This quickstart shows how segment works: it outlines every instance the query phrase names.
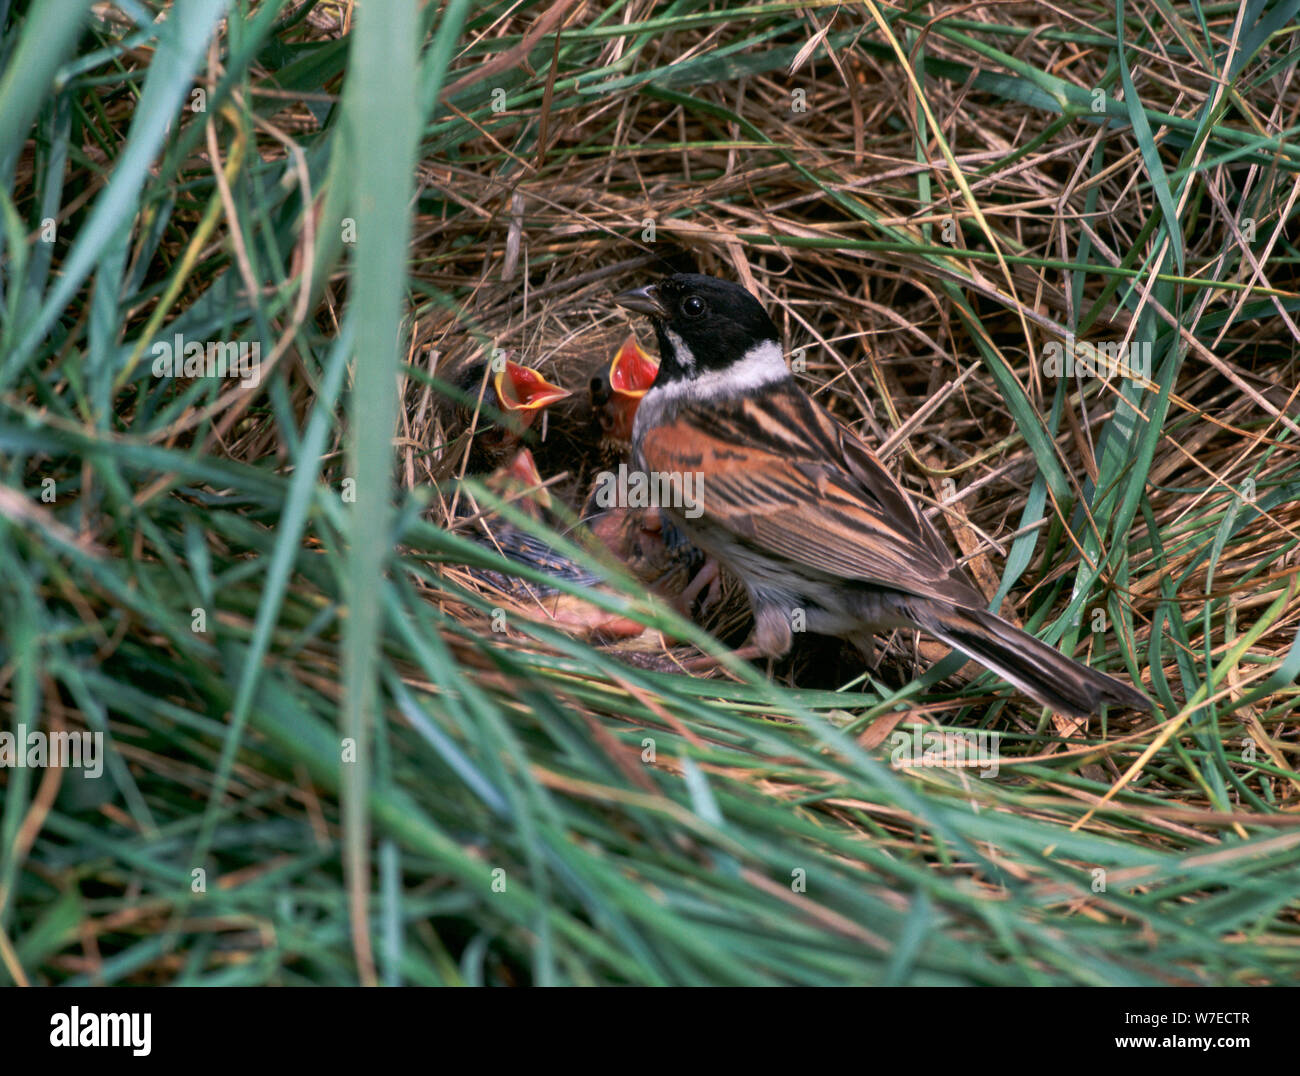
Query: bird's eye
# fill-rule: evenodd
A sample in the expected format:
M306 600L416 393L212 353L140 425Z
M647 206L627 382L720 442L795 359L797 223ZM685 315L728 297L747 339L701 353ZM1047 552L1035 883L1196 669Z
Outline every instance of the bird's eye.
M684 315L689 318L697 318L703 316L707 308L704 300L696 296L689 296L682 303L681 308Z

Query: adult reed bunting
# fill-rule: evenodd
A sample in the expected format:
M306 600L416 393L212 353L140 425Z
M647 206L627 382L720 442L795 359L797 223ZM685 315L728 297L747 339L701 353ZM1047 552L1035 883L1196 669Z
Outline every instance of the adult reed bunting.
M986 666L1042 705L1076 718L1097 712L1103 703L1147 710L1150 702L1133 687L1076 662L993 613L932 526L867 445L828 414L798 386L785 363L776 328L759 301L737 284L699 274L680 274L614 297L619 306L651 318L661 357L658 375L636 410L632 439L634 465L651 475L701 474L703 494L693 518L668 506L663 510L691 541L732 571L745 587L755 620L754 643L760 653L777 658L790 649L797 610L807 631L849 639L869 658L877 632L899 628L922 630Z

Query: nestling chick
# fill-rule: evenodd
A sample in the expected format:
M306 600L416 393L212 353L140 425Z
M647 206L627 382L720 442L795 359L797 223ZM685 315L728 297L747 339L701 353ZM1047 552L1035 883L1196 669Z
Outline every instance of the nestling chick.
M470 573L513 600L516 614L530 620L552 624L578 637L603 644L640 635L646 629L633 620L605 611L588 601L552 586L531 582L498 570L475 568ZM474 519L483 536L480 541L507 559L586 589L604 586L601 577L583 565L556 551L549 543L490 513ZM529 449L524 448L505 466L487 478L485 485L535 520L556 526L559 522L553 513L554 505Z
M450 438L467 438L469 457L464 473L485 475L509 464L528 437L528 431L547 407L573 394L549 381L536 371L509 360L495 364L479 359L454 373L452 381L459 397L447 403L448 418L444 423ZM458 452L443 462L448 474L459 471L460 456Z
M634 334L629 334L605 372L592 379L590 386L592 405L602 430L595 454L599 465L584 504L583 515L599 539L642 581L661 596L673 601L684 615L689 616L700 593L707 588L706 607L718 600L720 579L716 562L710 561L658 509L600 504L601 476L608 476L629 459L635 415L641 401L657 376L659 363L641 347Z

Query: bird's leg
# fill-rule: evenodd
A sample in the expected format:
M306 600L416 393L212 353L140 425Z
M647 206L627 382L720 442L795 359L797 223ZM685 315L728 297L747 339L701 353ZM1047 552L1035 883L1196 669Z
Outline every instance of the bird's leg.
M702 611L708 611L720 598L721 577L718 563L712 557L708 557L693 579L682 592L680 599L683 611L688 615L703 588L708 587Z
M681 663L686 670L692 672L698 672L708 670L721 664L720 660L708 654L703 656L686 660ZM753 660L765 656L756 645L748 644L731 652L732 656L740 660Z
M766 657L777 658L788 652L792 644L792 630L790 621L785 610L775 605L765 604L753 604L755 621L753 640L759 651Z
M767 674L771 679L774 660L788 652L792 644L792 631L787 611L778 605L753 603L755 624L751 642L733 652L733 656L742 660L751 660L760 657L767 657ZM686 668L691 671L717 664L717 659L706 657L683 663Z

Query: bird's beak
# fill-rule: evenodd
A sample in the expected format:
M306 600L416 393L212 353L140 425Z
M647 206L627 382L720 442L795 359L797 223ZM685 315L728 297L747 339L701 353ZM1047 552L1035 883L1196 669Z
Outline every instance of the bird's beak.
M507 476L528 488L539 487L544 483L534 458L529 448L523 448L505 470Z
M534 507L550 510L552 496L542 484L542 474L537 468L537 462L526 448L522 448L510 462L487 480L487 487L500 497L527 493L520 505L524 510Z
M653 384L657 376L658 362L642 348L633 334L629 334L611 364L609 371L610 388L613 392L621 395L639 398L645 394Z
M625 291L614 296L613 300L615 304L637 313L645 314L654 317L666 317L668 312L661 299L656 285L649 285L644 287Z
M542 484L542 474L537 468L537 460L533 460L533 454L524 448L510 466L510 477L527 490L533 490L532 499L543 508L551 508L551 496Z
M640 346L634 335L630 334L620 348L609 368L608 375L611 397L607 405L611 434L623 440L630 440L636 412L642 398L654 383L659 369L657 361Z
M507 360L494 377L495 388L503 409L507 411L536 413L553 403L571 396L571 392L548 381L536 371Z

